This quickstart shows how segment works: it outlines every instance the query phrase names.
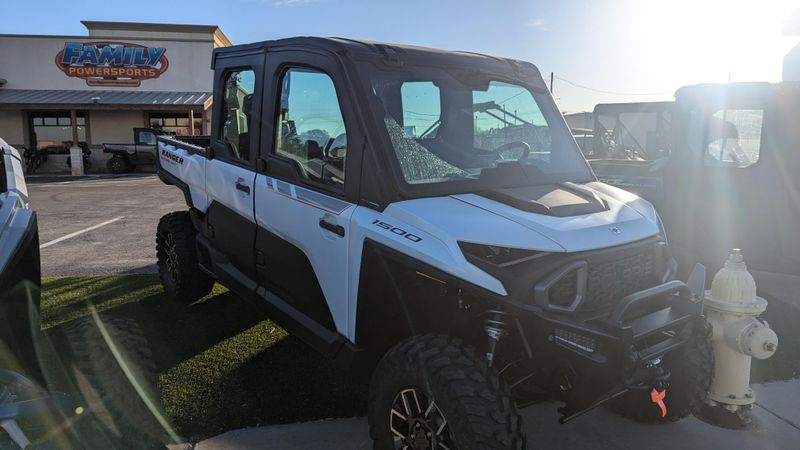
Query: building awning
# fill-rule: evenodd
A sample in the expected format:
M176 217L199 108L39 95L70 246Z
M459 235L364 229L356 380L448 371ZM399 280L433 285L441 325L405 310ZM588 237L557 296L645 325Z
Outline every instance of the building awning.
M181 107L204 108L211 99L211 92L136 91L86 90L26 90L22 89L10 90L0 89L0 108L7 109L11 106L18 107L22 106L38 108L45 107L81 107L87 109L107 109L122 106L134 107L138 109L153 108L163 109Z

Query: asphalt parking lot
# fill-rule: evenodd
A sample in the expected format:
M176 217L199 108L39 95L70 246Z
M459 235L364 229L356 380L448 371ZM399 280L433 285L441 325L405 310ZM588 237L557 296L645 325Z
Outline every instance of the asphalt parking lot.
M121 274L156 273L155 232L159 218L168 212L185 209L186 205L182 194L176 187L165 185L153 174L95 178L58 182L40 182L35 178L30 179L28 186L32 207L37 211L43 276Z

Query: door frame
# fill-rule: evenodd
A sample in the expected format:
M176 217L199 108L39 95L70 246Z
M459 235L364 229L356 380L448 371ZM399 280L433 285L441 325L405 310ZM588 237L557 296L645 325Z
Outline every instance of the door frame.
M350 84L346 71L337 57L326 52L292 49L280 49L269 53L264 74L265 94L262 98L262 127L259 157L265 161L266 170L259 171L259 173L313 190L322 194L342 199L354 204L358 203L360 184L362 157L367 139L358 115L356 104L353 100L356 88ZM276 123L280 106L281 84L284 73L291 68L309 69L325 73L332 80L345 124L348 145L345 166L345 182L344 191L340 191L302 177L293 160L275 154L275 143ZM293 166L294 170L288 170L288 166Z
M255 49L250 51L231 54L218 54L214 60L214 84L213 91L217 101L212 102L212 117L210 135L210 147L214 150L212 159L216 159L255 171L259 153L260 137L263 125L262 112L262 106L264 94L264 80L266 53L265 49ZM230 157L227 153L227 148L221 138L222 128L221 118L223 110L224 101L220 99L224 87L225 79L229 73L238 69L253 70L255 80L253 96L256 101L251 102L251 126L248 130L250 150L247 162Z

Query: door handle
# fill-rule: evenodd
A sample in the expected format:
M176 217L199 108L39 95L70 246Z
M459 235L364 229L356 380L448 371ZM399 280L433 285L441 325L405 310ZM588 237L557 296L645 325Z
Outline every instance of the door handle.
M333 233L341 237L345 237L345 230L343 226L335 224L329 222L324 219L320 219L319 224L320 227Z
M249 186L238 181L235 184L237 190L249 195L250 193L250 188Z

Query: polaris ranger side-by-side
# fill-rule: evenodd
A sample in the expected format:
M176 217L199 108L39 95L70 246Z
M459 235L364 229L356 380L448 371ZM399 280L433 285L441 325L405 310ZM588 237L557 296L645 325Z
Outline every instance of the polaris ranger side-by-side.
M39 239L36 213L29 206L28 192L23 173L23 159L18 151L0 139L0 342L13 349L32 349L30 325L31 321L29 304L38 310L39 304L39 287L41 283L40 267Z
M166 292L177 301L191 302L207 294L215 280L263 307L276 322L323 354L346 365L372 370L369 398L370 433L377 449L524 448L525 438L518 409L547 394L563 400L562 423L604 403L625 416L653 423L685 418L704 397L713 375L708 328L702 314L703 267L698 266L687 283L675 280L676 264L669 254L665 233L652 205L632 194L598 182L581 154L536 67L525 62L484 55L334 38L292 38L214 50L212 66L215 72L211 135L204 144L159 136L159 177L183 190L189 209L163 216L156 231L159 271Z

